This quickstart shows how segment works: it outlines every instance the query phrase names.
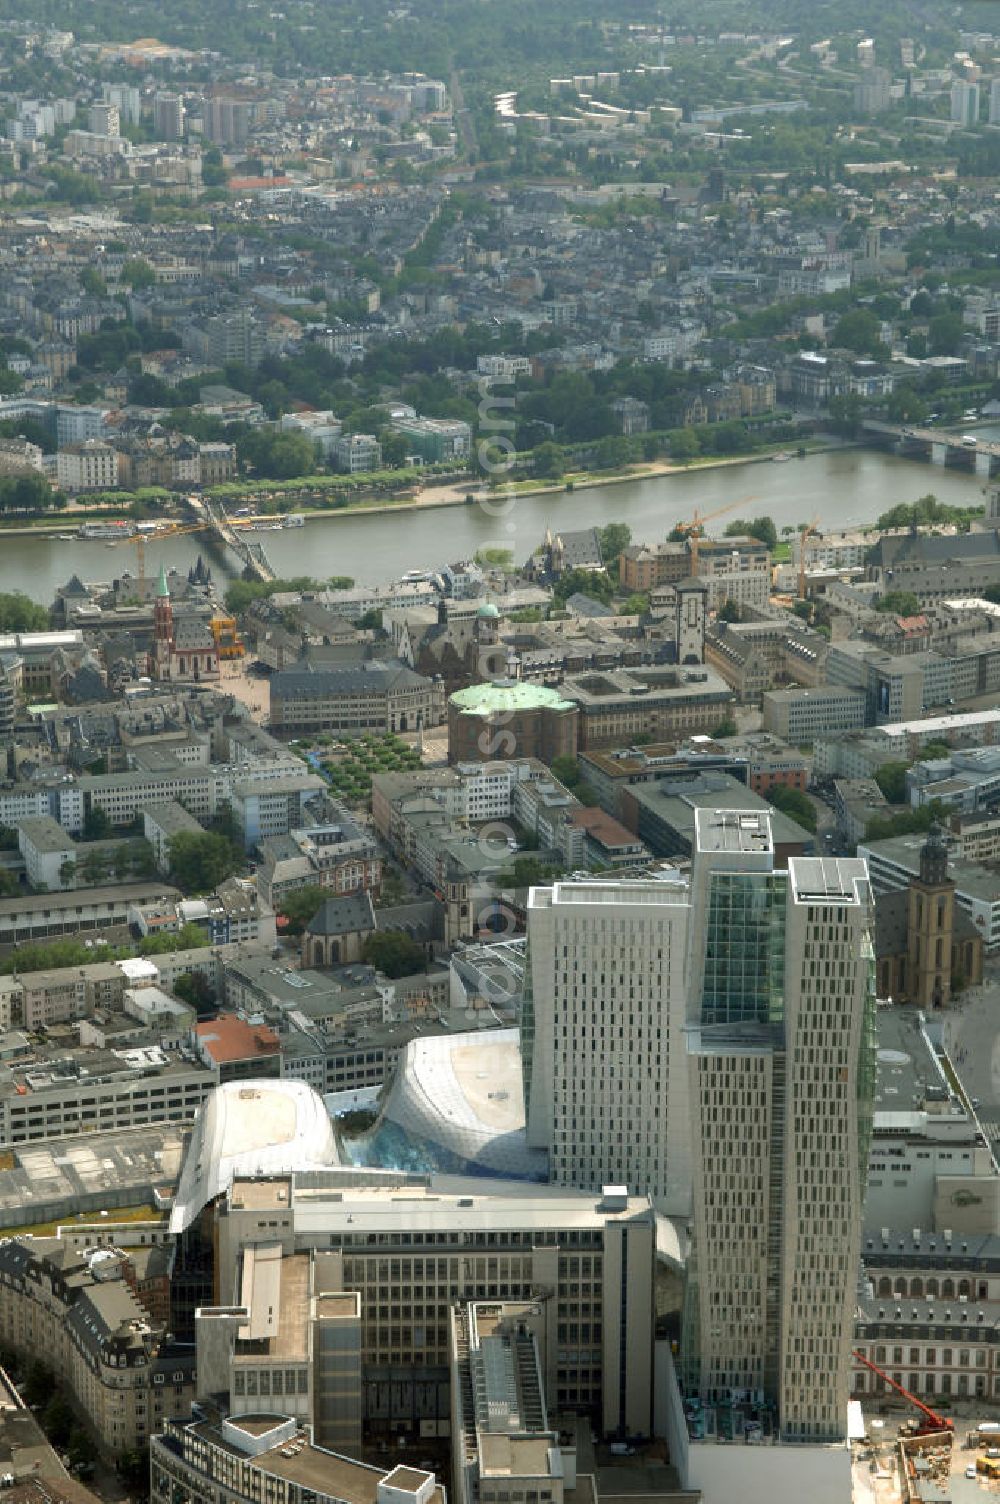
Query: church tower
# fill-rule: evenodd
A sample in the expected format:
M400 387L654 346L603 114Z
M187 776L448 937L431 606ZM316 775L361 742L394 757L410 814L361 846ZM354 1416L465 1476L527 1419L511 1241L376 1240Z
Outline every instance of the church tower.
M911 882L908 894L906 990L907 1000L925 1010L944 1007L950 1001L955 888L954 883L948 876L948 851L942 827L936 822L931 825L920 853L919 876Z
M161 565L154 601L154 637L152 657L154 675L159 678L169 678L174 639L174 625L169 590L164 567Z

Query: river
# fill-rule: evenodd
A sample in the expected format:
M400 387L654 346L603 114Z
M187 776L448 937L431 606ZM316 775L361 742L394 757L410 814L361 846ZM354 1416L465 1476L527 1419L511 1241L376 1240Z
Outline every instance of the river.
M468 558L485 545L509 547L521 563L543 538L546 527L574 529L616 521L627 522L636 541L657 542L697 507L704 514L733 506L707 528L716 533L738 517L770 514L779 528L818 518L825 529L837 529L868 523L891 506L932 492L944 503L969 505L983 500L982 481L968 473L897 458L877 451L852 447L779 463L746 464L637 480L606 487L515 498L501 517L491 517L479 505L313 518L302 528L256 535L276 571L283 576L307 574L320 579L346 574L367 585L397 579L406 571ZM8 537L0 548L0 591L22 590L45 605L74 572L87 582L108 580L137 566L132 546L63 540L48 535ZM234 573L235 561L193 534L147 546L147 572L163 565L187 571L201 551L218 579Z

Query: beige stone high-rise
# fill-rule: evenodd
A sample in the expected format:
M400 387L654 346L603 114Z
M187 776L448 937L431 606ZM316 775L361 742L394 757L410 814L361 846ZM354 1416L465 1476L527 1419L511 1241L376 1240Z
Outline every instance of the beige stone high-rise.
M794 858L786 873L774 870L769 818L753 813L698 811L692 893L693 922L688 994L688 1043L694 1103L694 1233L683 1344L685 1384L709 1403L749 1399L767 1407L782 1438L816 1441L845 1436L854 1291L856 1287L874 1073L874 965L870 934L872 911L866 864L860 859Z
M870 934L872 910L866 863L859 859L799 858L777 871L767 812L698 810L691 882L575 881L532 891L529 902L529 967L522 1036L529 1141L549 1152L551 1180L592 1190L615 1182L651 1196L658 1211L676 1217L682 1242L691 1229L682 1337L681 1385L709 1405L737 1401L764 1408L776 1432L787 1439L832 1440L845 1436L853 1307L861 1239L864 1180L874 1084L874 962Z
M551 1181L596 1190L614 1183L651 1196L658 1210L686 1217L691 1205L691 1141L684 1034L685 964L690 907L687 885L645 881L577 881L532 890L529 899L529 995L523 1020L522 1043L529 1144L548 1149Z

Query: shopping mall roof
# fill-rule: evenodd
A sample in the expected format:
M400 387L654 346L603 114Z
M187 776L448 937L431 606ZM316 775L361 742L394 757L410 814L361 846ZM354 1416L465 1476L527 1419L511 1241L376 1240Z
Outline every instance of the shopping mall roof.
M321 1097L303 1081L249 1080L226 1083L212 1091L198 1111L184 1161L170 1225L172 1234L186 1230L209 1202L227 1190L236 1176L272 1176L335 1165L339 1162L331 1123Z

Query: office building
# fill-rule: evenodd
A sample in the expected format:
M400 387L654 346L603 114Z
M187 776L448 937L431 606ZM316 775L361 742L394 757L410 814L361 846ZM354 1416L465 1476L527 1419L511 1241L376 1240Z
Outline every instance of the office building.
M564 882L530 891L528 928L529 976L523 1015L523 1067L529 1146L549 1150L552 1181L594 1189L613 1182L650 1195L660 1210L686 1215L691 1199L691 1149L684 1036L684 972L690 911L688 889L682 884L626 882Z
M400 1428L451 1420L449 1311L455 1300L544 1300L546 1339L542 1379L552 1407L589 1416L602 1435L650 1436L652 1428L652 1333L654 1317L654 1263L671 1226L659 1223L647 1197L631 1197L618 1187L595 1192L495 1180L343 1168L273 1179L236 1179L217 1205L211 1236L216 1240L218 1290L229 1291L241 1250L260 1241L261 1229L287 1253L321 1250L328 1255L326 1289L360 1293L361 1304L363 1415L368 1430L387 1434ZM213 1186L219 1184L211 1163L201 1170Z
M1000 77L992 80L990 87L989 102L989 121L991 125L1000 123Z
M767 1407L782 1438L816 1442L843 1439L850 1382L850 1351L874 1085L874 968L870 935L871 903L866 864L858 859L792 858L787 873L776 871L768 818L758 814L700 810L694 859L687 1029L694 1125L694 1233L685 1300L683 1373L686 1387L709 1404L752 1400Z

